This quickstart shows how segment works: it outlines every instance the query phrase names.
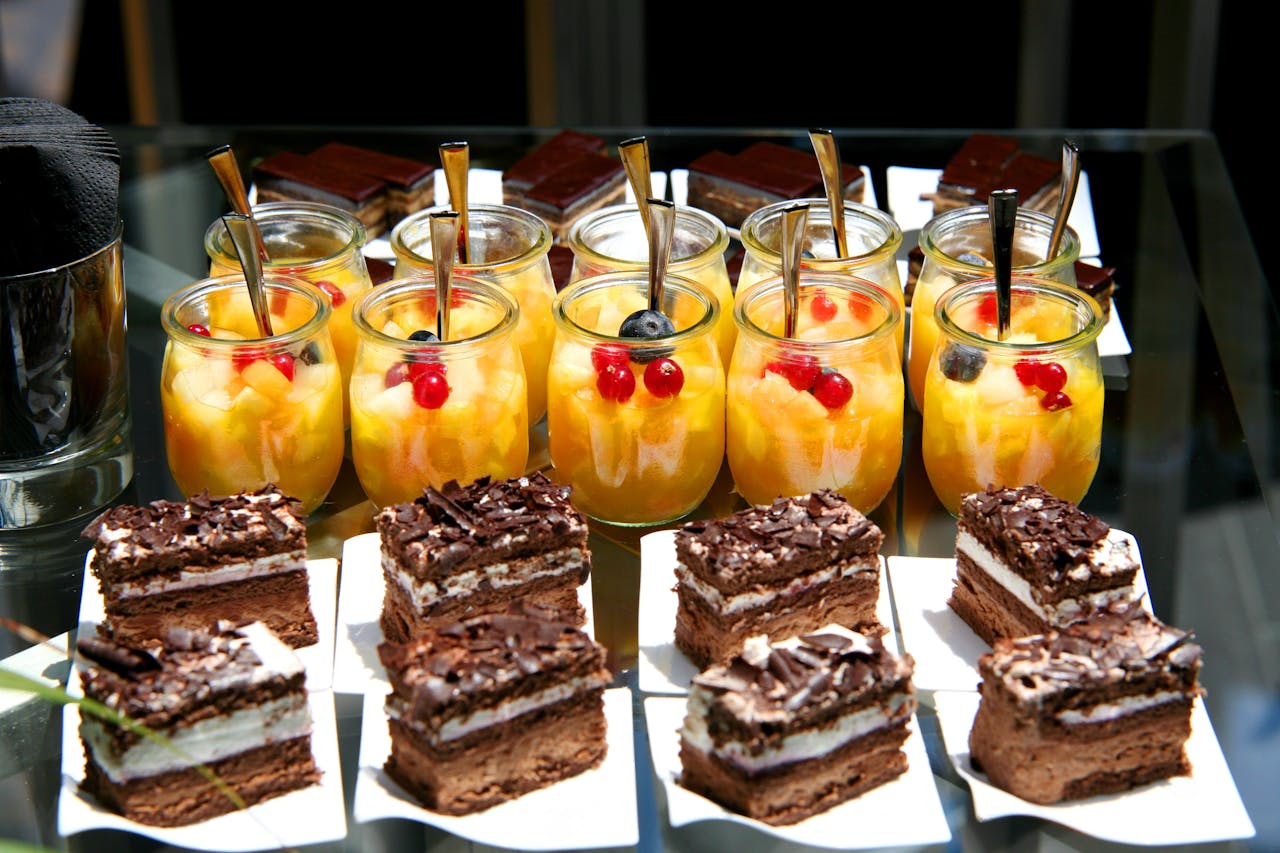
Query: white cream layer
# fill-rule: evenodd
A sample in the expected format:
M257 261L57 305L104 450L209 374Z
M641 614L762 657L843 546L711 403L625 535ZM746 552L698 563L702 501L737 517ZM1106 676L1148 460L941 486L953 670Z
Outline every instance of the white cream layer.
M167 735L169 741L181 754L145 738L118 754L114 748L115 744L101 721L83 714L80 732L93 755L93 759L113 782L122 783L188 767L193 763L208 764L269 744L311 734L312 724L306 695L299 693L196 723Z
M904 692L891 696L886 705L878 705L841 716L826 726L799 731L782 737L776 744L754 754L745 744L735 740L716 746L706 729L706 720L711 692L696 686L690 691L687 715L680 735L691 747L714 756L748 773L753 773L792 763L821 757L856 739L899 722L910 714L911 698Z
M122 583L117 588L118 598L129 599L157 594L212 586L225 583L232 583L284 572L305 569L305 550L299 549L294 551L266 556L254 560L225 564L213 570L204 569L200 570L182 569L176 579L170 578L153 579L142 583Z
M1149 708L1187 698L1186 694L1178 691L1162 691L1150 695L1126 697L1114 702L1100 703L1083 710L1068 710L1059 712L1054 716L1065 724L1085 724L1102 722L1114 719Z
M383 554L382 567L387 577L393 578L410 597L417 609L444 599L471 595L477 592L483 580L487 580L492 589L526 584L541 578L581 572L584 564L584 555L581 549L574 547L552 552L519 566L504 562L491 564L482 568L449 576L440 584L430 581L419 581L410 573L400 568L392 557Z
M459 739L471 733L491 726L504 724L522 715L567 699L581 692L608 687L609 681L604 676L590 675L580 677L545 689L536 693L504 702L495 708L477 710L464 717L448 720L442 724L438 732L433 732L419 722L408 719L407 724L434 742L446 742ZM394 694L388 698L386 708L389 718L400 720L404 718L406 707L405 701Z
M682 587L692 590L721 614L731 614L767 605L781 598L795 596L823 584L861 574L873 575L879 570L879 563L877 558L872 566L850 563L835 565L795 578L784 589L740 593L736 595L726 596L717 589L701 581L684 564L677 564L676 571L677 578Z
M1040 604L1033 597L1030 584L1023 578L1008 568L1002 559L993 554L965 529L959 529L956 540L956 550L968 557L983 571L1047 623L1057 626L1063 626L1093 610L1113 603L1133 601L1138 598L1137 589L1132 585L1093 593L1074 599L1065 600L1054 606Z

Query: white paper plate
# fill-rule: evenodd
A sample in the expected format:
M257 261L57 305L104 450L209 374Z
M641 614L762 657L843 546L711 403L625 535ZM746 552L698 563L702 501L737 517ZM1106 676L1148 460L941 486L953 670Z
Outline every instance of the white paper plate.
M343 550L342 571L338 603L336 652L334 658L333 687L338 693L363 694L376 682L386 691L385 673L377 653L377 646L384 640L380 625L385 585L381 562L379 533L367 533L346 540ZM582 630L594 638L592 591L590 575L585 583L579 587L579 599L585 610L586 620Z
M933 696L948 756L957 772L970 785L975 816L979 822L1012 815L1024 815L1051 821L1103 840L1136 845L1190 844L1252 837L1255 833L1223 755L1202 700L1197 700L1192 710L1192 733L1186 744L1186 754L1193 768L1192 774L1155 783L1124 793L1047 806L1027 802L991 784L970 766L968 738L980 702L978 694L942 692Z
M63 706L62 779L58 808L58 833L64 837L92 829L113 829L143 835L169 845L207 851L253 851L314 844L343 839L346 835L345 807L332 692L326 691L308 696L313 721L312 750L316 764L323 774L319 784L268 800L242 812L237 811L188 826L165 828L136 823L107 810L78 788L84 777L84 755L78 732L80 713L77 705Z
M307 560L307 569L312 612L317 626L318 640L316 644L295 650L306 670L306 686L310 693L327 689L332 685L335 638L335 618L337 598L337 561L333 559ZM88 568L93 554L92 550L86 556L79 621L78 636L91 636L97 633L97 627L105 618L104 604L96 579ZM79 695L79 684L77 679L67 688L75 695Z
M687 694L692 678L700 672L674 644L674 633L678 602L675 586L676 551L674 530L663 530L648 534L641 538L641 570L638 624L638 686L643 693L660 694ZM890 631L882 638L887 648L898 652L887 573L882 556L880 594L877 604L877 618Z
M954 558L918 558L893 556L888 559L888 576L897 613L902 646L915 660L913 682L918 690L974 691L981 679L977 666L978 658L991 649L947 604L956 574ZM1144 607L1150 610L1146 581L1136 540L1126 533L1140 567L1133 584L1143 596Z
M390 752L390 737L384 706L385 694L372 689L365 695L354 816L359 823L388 818L401 818L428 824L476 843L521 850L551 850L630 846L638 843L631 693L624 687L604 691L608 753L597 768L473 815L462 816L443 815L426 809L381 770Z
M854 799L790 826L775 827L734 813L696 793L681 787L676 780L682 769L679 758L679 733L686 711L686 699L674 697L648 697L644 704L654 769L665 790L670 824L675 827L702 821L729 821L790 842L835 848L858 849L890 846L940 844L951 838L915 715L909 724L911 731L903 747L908 759L907 773Z

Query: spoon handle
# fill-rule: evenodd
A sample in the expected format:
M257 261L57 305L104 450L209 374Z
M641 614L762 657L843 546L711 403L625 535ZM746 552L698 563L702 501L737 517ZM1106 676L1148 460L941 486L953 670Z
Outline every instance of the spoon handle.
M649 198L646 202L650 222L649 241L650 260L649 271L649 309L662 313L663 291L674 231L675 213L675 203Z
M808 204L796 204L782 210L782 269L784 289L784 338L794 338L799 310L799 277L804 236L807 224Z
M1012 253L1018 198L1017 189L994 190L989 197L989 214L991 223L997 299L998 339L1004 341L1010 325L1012 270Z
M257 248L262 242L256 223L251 216L235 213L222 215L222 220L231 238L239 257L250 299L251 306L260 336L264 338L273 336L263 277L263 272L260 259L257 254Z
M251 217L252 211L243 180L234 152L230 145L222 145L210 150L206 156L231 204L235 213ZM259 230L254 228L257 241L256 245L259 257L265 263L270 261L267 251Z
M841 160L839 150L831 130L819 128L809 130L810 139L820 166L831 218L831 222L839 259L849 257L848 243L844 223L844 202L841 190Z
M619 153L625 168L628 180L638 205L645 230L648 234L651 230L650 217L647 201L652 196L650 162L647 138L642 135L625 140L619 144Z
M451 302L451 282L455 261L455 248L458 244L461 219L461 213L450 210L430 214L430 227L433 255L433 268L436 290L436 313L437 337L442 342L448 340Z
M1073 140L1065 139L1062 151L1062 182L1058 206L1054 219L1053 228L1047 253L1046 260L1051 261L1057 256L1067 221L1078 187L1081 170L1079 148Z
M456 252L461 263L466 264L470 263L470 255L468 221L468 200L469 144L465 142L446 142L439 146L441 161L445 174L450 197L450 205L459 215Z

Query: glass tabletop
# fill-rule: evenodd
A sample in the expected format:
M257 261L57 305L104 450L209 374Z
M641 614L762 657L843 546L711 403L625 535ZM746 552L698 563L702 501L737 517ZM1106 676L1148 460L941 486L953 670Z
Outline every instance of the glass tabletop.
M1194 629L1205 650L1205 705L1258 835L1258 849L1280 845L1280 822L1270 814L1280 750L1280 549L1277 542L1277 314L1214 138L1188 132L1009 132L1031 151L1052 156L1066 134L1081 147L1096 233L1095 259L1117 268L1114 303L1132 352L1103 359L1106 392L1101 463L1082 507L1134 535L1139 543L1154 611L1171 624ZM243 164L282 149L305 152L335 140L431 161L440 142L468 139L474 168L502 169L554 131L519 128L203 128L112 128L125 156L122 196L136 474L121 503L180 497L165 464L158 381L165 340L158 306L176 287L207 274L203 232L227 204L203 154L218 144L231 143ZM713 821L672 829L650 758L638 677L642 531L592 523L594 625L620 684L632 689L640 849L802 849L748 828ZM157 849L148 839L100 830L62 839L56 830L61 714L43 703L12 698L0 711L0 839L20 839L59 849ZM0 536L0 613L54 636L75 628L87 542L78 535L87 518L73 523ZM924 693L918 720L952 836L949 848L993 850L1047 844L1074 849L1107 849L1113 846L1049 822L1028 818L975 821L967 786L948 762L931 696ZM947 558L954 550L955 522L935 499L921 461L919 415L907 404L903 463L894 489L872 516L886 534L885 555ZM969 134L959 131L836 131L844 160L867 167L876 204L887 210L903 168L939 169ZM679 170L708 150L734 152L761 138L806 148L803 130L745 131L654 128L581 128L613 143L642 133L649 138L654 171ZM340 557L344 540L373 529L373 514L347 456L335 488L308 525L311 557ZM349 816L347 840L308 849L341 850L461 849L470 845L456 836L398 819L357 825ZM343 778L349 810L360 739L360 697L338 695L337 714ZM743 507L726 466L697 516L719 516ZM547 466L545 427L533 428L531 466ZM0 636L0 657L18 654L27 644L8 634ZM905 224L903 259L923 223Z

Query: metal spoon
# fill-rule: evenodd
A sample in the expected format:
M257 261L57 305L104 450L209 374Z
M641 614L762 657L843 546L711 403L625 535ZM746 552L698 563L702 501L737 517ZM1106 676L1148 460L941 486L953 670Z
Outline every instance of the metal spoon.
M1058 207L1054 217L1054 222L1047 253L1046 260L1050 261L1057 256L1067 221L1078 187L1081 168L1078 146L1071 139L1066 139L1063 144L1062 155L1062 182Z
M628 179L639 208L646 234L650 234L651 226L647 201L652 197L649 149L646 137L638 136L619 142L619 153L625 168Z
M261 237L255 221L251 216L235 213L229 213L221 217L238 254L245 279L255 320L261 337L271 337L273 333L265 290L262 265L257 250L261 243Z
M210 150L206 156L229 200L235 213L252 218L252 210L240 170L233 151L229 145L222 145ZM252 232L256 235L257 254L263 263L268 263L270 259L259 229L255 227Z
M785 208L782 212L782 273L784 288L784 338L794 338L799 310L799 277L804 234L807 224L808 204L797 204Z
M1010 325L1011 309L1012 254L1018 198L1017 189L994 190L989 196L989 215L991 221L997 304L997 340L1005 340Z
M808 132L821 169L827 199L830 210L831 222L839 258L845 258L849 256L847 236L845 232L843 198L841 191L841 166L840 153L830 129L813 128Z
M671 251L675 218L675 203L648 198L645 205L650 223L649 236L649 310L662 313L664 284Z
M469 144L463 141L442 143L439 147L441 161L450 195L450 205L459 217L456 254L461 263L470 264L470 255L467 194L468 190L469 156ZM434 254L437 264L441 256Z
M436 288L436 315L437 337L442 343L448 339L451 302L451 281L455 260L455 248L459 243L459 234L462 218L461 213L452 210L430 214L430 227L433 252L433 269Z

